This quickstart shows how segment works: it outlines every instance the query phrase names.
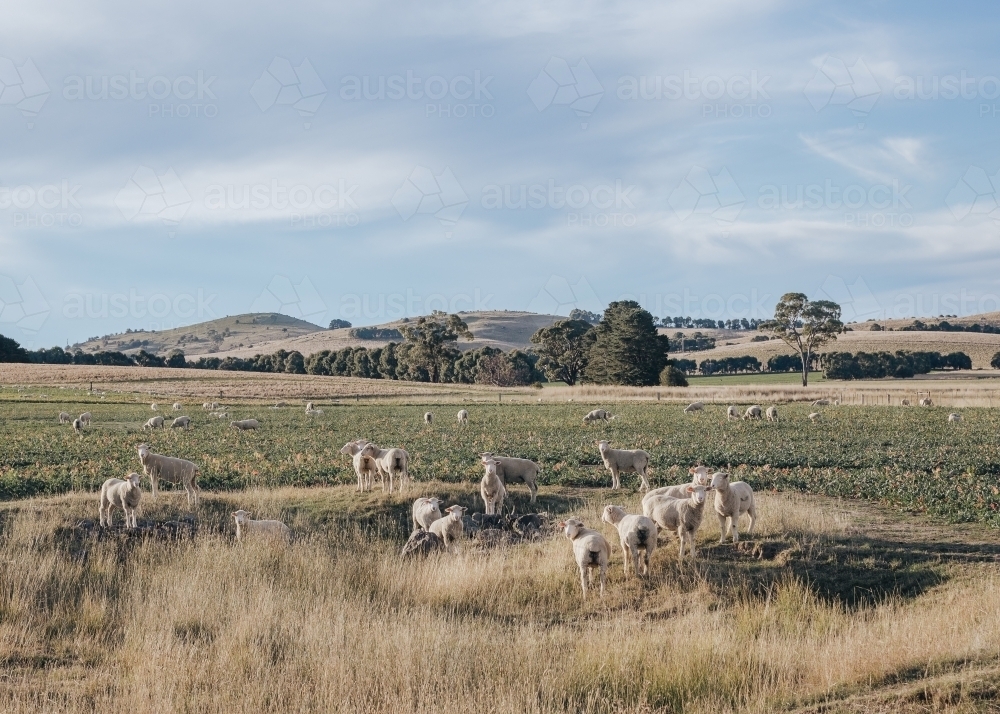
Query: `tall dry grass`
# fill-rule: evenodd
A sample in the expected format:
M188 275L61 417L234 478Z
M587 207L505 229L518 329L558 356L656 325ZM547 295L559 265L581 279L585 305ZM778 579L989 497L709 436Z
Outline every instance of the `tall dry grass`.
M321 527L309 512L288 510L301 490L206 497L210 513L200 534L190 542L73 541L65 527L97 510L91 495L19 503L3 513L0 560L0 710L7 712L465 712L478 709L519 712L773 711L778 708L868 688L910 671L997 658L1000 644L1000 584L995 564L962 567L943 585L915 599L889 598L875 607L853 610L823 599L798 578L780 577L763 589L752 567L727 567L719 558L679 570L673 543L657 551L649 583L623 579L617 543L607 598L582 602L568 543L560 537L499 551L480 553L467 544L460 555L405 563L398 558L399 537L389 527L374 535L359 528ZM761 540L780 539L801 551L820 552L865 526L855 515L824 500L777 496L761 498ZM264 516L283 516L295 525L300 538L289 549L261 543L236 545L224 526L225 514L237 503L248 503ZM329 489L310 494L311 505L347 503L349 489ZM595 525L604 501L594 498L574 512ZM718 536L714 519L706 518L701 545ZM145 515L164 519L170 509L161 502Z

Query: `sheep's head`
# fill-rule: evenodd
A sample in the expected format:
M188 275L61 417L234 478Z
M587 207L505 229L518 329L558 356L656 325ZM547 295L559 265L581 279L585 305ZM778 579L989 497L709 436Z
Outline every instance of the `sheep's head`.
M435 509L439 509L440 505L442 505L443 501L435 497L425 498L426 503Z
M605 507L602 516L602 521L614 525L620 522L625 515L626 515L624 509L615 505L609 505Z
M468 509L464 507L457 505L453 505L444 510L450 514L451 514L452 518L457 521L462 519L465 513Z
M688 485L685 490L694 503L700 505L705 503L707 487L702 485Z
M142 444L137 447L137 451L141 460L143 458L150 452L150 448L147 444Z
M567 520L559 524L567 538L571 540L575 539L584 526L583 522L577 519L567 519Z
M482 463L485 464L490 460L492 460L493 454L490 452L485 452L480 454Z
M126 477L126 481L128 481L135 488L139 488L140 484L141 477L138 473L132 472Z
M722 472L716 472L712 477L709 488L716 490L728 490L730 477L728 473Z
M360 452L364 457L369 458L374 458L377 448L374 444L370 443L364 443L362 447Z
M234 518L237 525L242 525L249 521L251 514L244 510L239 510L231 514Z
M487 476L488 475L493 476L497 476L497 468L500 463L492 459L485 460L484 458L483 463L485 466Z
M346 455L354 456L360 449L356 441L351 441L346 444L341 448L340 453Z
M599 449L602 453L610 449L609 443L606 441L601 441L598 443Z
M689 474L691 475L693 484L704 485L709 485L711 478L711 471L708 467L699 465L699 466L689 468Z

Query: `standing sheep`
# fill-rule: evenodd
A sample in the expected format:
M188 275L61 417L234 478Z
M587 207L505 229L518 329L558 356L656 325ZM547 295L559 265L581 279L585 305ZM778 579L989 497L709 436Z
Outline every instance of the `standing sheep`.
M92 421L92 415L90 412L86 412L81 414L79 418L80 422L86 426L90 426Z
M630 515L621 507L614 505L607 505L602 515L602 521L615 526L619 534L620 544L623 552L624 572L627 578L631 558L633 572L637 575L649 575L649 565L650 559L656 547L658 532L655 522L643 515ZM640 548L643 552L643 564L640 568L639 553Z
M703 486L696 486L690 485L686 487L687 497L682 499L667 497L661 497L654 499L650 517L659 526L668 531L676 532L680 541L679 561L683 561L686 544L690 544L690 556L693 561L696 557L695 540L696 533L702 522L707 488Z
M72 419L71 415L65 412L60 412L58 419L60 424L72 423L73 419Z
M720 531L720 543L724 542L725 538L729 534L730 527L727 522L731 523L732 536L734 544L739 541L738 524L740 517L745 513L749 515L750 522L747 531L747 536L752 534L756 520L756 514L754 494L750 485L742 481L730 482L728 473L718 472L712 476L711 488L715 490L715 510L719 519Z
M431 412L425 412L423 416L423 421L427 424L432 424L433 418L433 416Z
M612 472L613 489L619 489L621 485L620 480L620 473L628 473L635 472L641 477L641 483L640 488L644 491L651 489L646 474L646 469L649 462L649 454L642 450L619 450L610 448L608 441L599 441L599 448L604 465Z
M750 405L745 412L742 418L745 420L749 419L752 420L760 420L762 417L762 408L758 405Z
M408 473L408 454L404 449L398 448L382 449L370 442L363 445L361 453L366 457L373 459L382 482L383 492L385 488L385 480L388 476L389 484L389 493L393 493L393 478L398 476L399 492L403 492Z
M186 416L182 416L177 418L173 420L171 424L171 428L182 428L187 431L191 425L191 418Z
M358 491L372 490L374 476L378 472L374 458L366 456L362 453L364 447L368 442L362 438L346 443L339 453L351 456L354 469L358 478Z
M241 431L256 430L260 425L258 420L254 419L246 419L248 420L234 421L230 422L230 427Z
M830 399L817 399L811 403L811 406L826 406L830 405Z
M900 405L903 406L910 406L910 400L905 398L904 398L900 400Z
M769 406L766 411L766 415L767 421L772 422L778 422L778 412L776 406Z
M251 520L251 514L244 510L239 510L231 514L235 518L236 528L236 538L238 542L242 542L245 535L249 537L258 536L266 538L283 540L287 543L291 542L292 536L290 528L282 522L275 520Z
M964 419L960 414L956 413L952 413L948 415L947 420L949 423L956 422L960 422Z
M186 492L189 506L197 506L199 499L199 488L196 481L201 471L196 464L186 460L152 453L148 445L142 443L137 449L140 461L144 472L150 479L152 495L154 499L158 497L158 481L161 479L170 483L183 484Z
M140 482L140 475L133 472L127 476L125 480L114 478L107 479L102 486L100 497L99 513L101 526L112 526L112 510L116 507L121 508L125 516L126 528L137 528L136 513L141 497Z
M467 509L458 505L453 505L444 510L448 515L434 521L430 527L430 531L439 537L442 543L442 547L447 551L451 551L454 546L464 533L463 517Z
M704 410L704 404L701 402L693 402L683 409L683 413L687 414L696 412Z
M731 405L727 407L727 420L730 421L735 420L739 420L740 416L737 406Z
M174 402L172 406L172 410L175 411L180 411L182 408L182 404L178 402Z
M588 589L588 579L592 580L592 569L598 569L600 574L600 596L604 594L608 564L610 559L611 549L610 545L601 533L595 530L586 528L582 521L575 519L569 519L559 524L568 540L572 541L575 560L579 569L583 597L586 601Z
M808 413L807 417L810 421L814 423L818 421L821 417L821 414L817 412L814 412L809 414Z
M919 406L924 407L930 407L932 406L932 402L931 398L927 397L929 398L923 398L919 400Z
M600 420L607 421L613 420L617 418L616 416L611 414L607 411L602 409L593 410L583 417L583 422L588 423Z
M468 411L462 408L457 414L457 419L459 424L467 424L469 416Z
M642 498L643 514L649 516L651 512L653 501L658 497L688 498L687 486L709 486L711 479L712 471L709 467L698 465L700 466L690 468L691 482L658 488L647 492Z
M538 486L537 481L540 470L539 464L528 459L500 456L496 456L490 452L485 452L480 455L484 465L487 460L493 460L497 462L497 474L503 483L505 487L513 483L523 483L530 489L530 502L535 504Z
M498 462L492 459L485 462L485 474L481 480L480 487L480 492L484 504L486 515L493 515L499 513L506 495L506 491L503 483L497 474Z
M415 531L422 530L429 531L432 524L443 517L439 507L443 502L439 499L433 498L419 498L414 501L412 509L412 516Z
M149 429L151 430L155 428L164 428L164 417L160 416L156 416L149 419L143 426L143 430Z
M151 406L151 410L154 411L158 411L159 409L158 404L154 403L152 403Z
M82 436L83 432L83 423L80 418L76 418L72 424L73 428L76 433Z

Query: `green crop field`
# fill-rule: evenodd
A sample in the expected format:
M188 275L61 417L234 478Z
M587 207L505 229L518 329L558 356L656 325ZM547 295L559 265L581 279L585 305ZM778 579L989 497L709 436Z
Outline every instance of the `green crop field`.
M309 418L299 406L277 409L249 402L228 405L228 418L218 420L191 403L181 412L194 418L194 429L142 432L141 425L153 414L147 402L138 403L132 395L93 396L64 389L29 395L9 388L0 391L0 498L7 500L42 494L97 490L106 478L140 470L135 447L146 441L155 452L191 459L202 467L201 488L211 491L266 487L347 484L355 482L350 460L338 452L347 440L363 436L383 446L403 446L411 454L411 474L416 480L475 481L482 475L477 455L483 451L532 458L542 465L541 483L546 485L608 487L610 476L600 462L596 441L605 438L616 448L642 448L650 453L652 482L661 485L685 480L687 467L698 462L728 470L760 489L792 490L867 499L952 520L981 521L1000 526L1000 412L983 408L963 409L964 423L947 424L947 408L824 407L821 422L813 424L805 416L816 408L805 405L780 405L781 422L726 422L724 405L708 405L703 413L685 416L677 404L469 404L470 424L460 428L453 416L461 405L319 404L325 414ZM82 438L56 420L62 410L75 414L91 410L95 421ZM596 405L620 415L614 422L583 425L581 416ZM228 427L230 419L260 419L260 431L243 433ZM421 416L429 409L435 413L435 424L424 425ZM626 488L636 488L635 476L625 476ZM513 487L517 500L524 489Z

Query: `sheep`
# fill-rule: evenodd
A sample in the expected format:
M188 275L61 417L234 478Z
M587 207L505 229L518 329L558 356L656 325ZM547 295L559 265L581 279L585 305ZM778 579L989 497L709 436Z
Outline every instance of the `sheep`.
M241 431L256 430L260 425L257 419L246 419L248 420L234 421L230 422L230 427Z
M731 421L734 420L739 420L740 415L737 407L733 405L729 405L727 409L727 420Z
M164 417L160 416L156 416L149 419L143 426L143 430L149 429L151 430L155 428L164 428Z
M313 410L308 410L306 411L306 415L311 416L321 415L325 412L321 409L311 409Z
M151 410L154 411L158 411L159 409L158 404L154 403L152 403L151 406Z
M220 409L220 404L213 402L207 402L202 404L202 408L206 410L214 411Z
M537 489L537 481L540 470L539 464L528 459L500 456L496 456L490 452L485 452L480 454L483 464L488 460L493 460L497 462L497 474L506 488L512 483L523 483L530 489L530 503L536 503Z
M903 406L910 406L910 400L905 398L904 398L900 400L900 405Z
M311 411L315 408L313 402L309 401L306 405L306 412ZM285 406L284 402L279 402L278 404L282 406Z
M453 505L444 510L448 515L443 517L432 522L429 530L441 539L443 549L447 551L452 550L453 545L461 538L464 533L463 517L467 508L457 505Z
M952 413L948 415L947 421L950 423L953 422L961 422L963 419L962 415L956 413Z
M671 486L663 487L649 491L642 497L643 515L650 516L654 500L658 497L687 498L687 486L708 486L711 480L712 470L705 466L698 466L689 468L690 482Z
M927 397L929 398L923 398L919 400L919 406L924 407L930 407L932 406L932 402L931 398Z
M683 409L683 413L686 414L704 410L704 404L701 402L693 402Z
M762 408L758 405L752 405L747 408L742 418L745 420L749 419L752 420L760 420L762 417Z
M433 418L433 416L431 412L425 412L423 416L423 419L424 423L428 424L432 424Z
M607 411L602 409L593 410L583 417L583 422L588 423L600 420L607 421L613 420L617 418L616 416L611 414Z
M644 492L651 488L646 475L646 469L649 462L649 454L642 450L623 450L611 449L607 441L599 441L599 448L604 465L612 472L613 489L619 489L621 485L619 473L636 472L641 478L641 488Z
M641 515L630 515L621 507L614 505L607 505L603 511L602 520L616 527L619 534L620 544L623 552L624 572L627 578L631 558L633 572L637 575L649 575L649 565L650 559L656 547L658 532L656 524L648 517ZM639 549L643 549L643 559L641 568L639 558Z
M607 570L611 552L611 546L600 532L585 527L582 521L575 519L569 519L559 524L566 536L573 544L574 556L580 572L580 578L583 595L583 599L586 600L588 589L588 579L592 579L592 569L598 569L600 573L600 596L604 597Z
M766 415L767 421L772 422L778 422L778 412L776 406L771 406L766 409Z
M170 483L182 483L185 489L189 506L198 506L200 489L196 481L201 472L197 465L187 460L152 453L148 445L142 444L137 447L139 458L145 474L150 479L152 495L154 499L158 497L158 481L161 479Z
M175 411L180 411L182 408L182 404L178 402L175 402L172 406L172 410Z
M213 413L212 416L214 416L219 419L228 418L228 413L226 412L221 412L217 413Z
M650 517L658 526L672 532L676 532L680 541L679 561L683 562L685 545L689 543L690 557L692 561L696 558L695 535L702 522L707 491L714 488L714 483L711 487L688 485L685 489L687 498L657 497L653 502Z
M468 411L462 408L457 414L457 420L459 424L467 424L469 416Z
M127 528L136 528L136 510L141 500L140 479L140 474L132 472L125 479L109 478L103 483L100 496L99 516L101 526L112 526L112 509L118 507L122 509L124 514Z
M830 399L817 399L811 403L811 406L826 406L830 405Z
M275 520L251 520L249 511L239 510L231 514L235 518L236 528L236 538L238 542L242 542L245 534L249 536L260 536L273 539L280 539L290 543L292 536L290 528L282 522Z
M358 480L358 491L372 490L373 479L377 471L376 464L374 458L362 454L363 447L368 443L367 440L359 439L346 443L339 453L352 456L352 461Z
M73 420L70 414L64 412L60 412L58 419L60 424L64 424L71 423Z
M711 487L715 492L715 510L719 519L720 531L720 543L724 542L730 528L727 521L731 524L733 543L739 542L738 525L739 520L744 513L749 515L750 522L747 531L747 536L752 534L756 520L755 500L752 488L744 481L730 482L729 474L722 472L717 472L712 476Z
M485 474L481 480L480 485L480 492L484 504L486 515L493 515L499 512L505 498L506 494L505 486L497 474L498 462L492 459L485 462Z
M187 431L191 425L191 418L186 416L182 416L173 420L171 424L171 428L182 428Z
M433 497L429 498L424 497L415 500L412 507L412 515L414 530L422 530L429 531L431 525L437 520L442 518L442 514L440 510L440 506L443 502L439 499Z
M82 436L83 432L83 422L78 418L73 421L72 425L74 430L74 431Z
M90 412L86 412L81 414L79 418L82 424L89 426L91 425L92 418L92 414Z
M810 421L814 423L818 421L821 417L821 414L817 412L814 412L809 414L808 413L807 417Z
M382 482L382 488L384 493L386 476L389 481L389 493L393 493L393 477L398 475L399 490L401 494L404 490L405 482L408 477L408 465L409 455L404 449L398 448L382 449L371 443L365 443L361 452L364 456L373 460Z

